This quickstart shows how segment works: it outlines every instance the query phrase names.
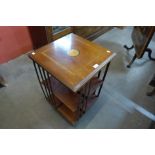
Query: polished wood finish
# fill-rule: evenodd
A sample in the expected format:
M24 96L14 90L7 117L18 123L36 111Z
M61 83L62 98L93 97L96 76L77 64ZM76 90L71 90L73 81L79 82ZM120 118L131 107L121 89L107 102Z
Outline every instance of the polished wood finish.
M57 79L62 82L65 86L69 88L74 92L76 92L102 68L109 62L111 61L111 60L115 55L107 49L100 46L94 43L84 39L72 33L51 43L36 50L34 55L30 53L30 57L41 66L51 74ZM72 57L67 54L68 50L69 51L73 49L76 49L80 51L80 53L77 57ZM96 64L98 64L97 68L92 67Z

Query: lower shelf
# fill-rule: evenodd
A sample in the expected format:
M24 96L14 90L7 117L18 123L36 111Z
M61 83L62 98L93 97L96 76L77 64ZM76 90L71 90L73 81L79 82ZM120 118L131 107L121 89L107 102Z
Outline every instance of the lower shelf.
M52 96L48 97L48 101L55 106L59 113L68 120L71 124L75 124L77 121L87 110L97 98L96 96L95 98L95 92L100 85L102 84L102 80L98 79L100 78L94 77L92 78L90 84L89 83L84 87L86 94L80 92L80 91L77 93L72 92L71 90L63 85L57 80L51 77L50 77L49 81L46 80L42 81L43 86L47 89L48 89ZM83 98L81 101L81 97L85 97L84 101ZM80 104L82 104L81 102L83 99L83 105ZM50 82L51 87L50 89L49 84ZM52 87L53 91L50 90ZM87 94L88 92L88 96ZM52 95L53 93L53 97Z
M74 113L67 108L63 103L58 109L58 110L70 123L74 124L77 120L78 117L77 112L74 112Z
M60 85L62 86L58 86L60 87L54 91L54 95L68 108L73 112L77 111L78 106L79 102L79 96L80 98L79 94L77 94L73 92L64 86Z

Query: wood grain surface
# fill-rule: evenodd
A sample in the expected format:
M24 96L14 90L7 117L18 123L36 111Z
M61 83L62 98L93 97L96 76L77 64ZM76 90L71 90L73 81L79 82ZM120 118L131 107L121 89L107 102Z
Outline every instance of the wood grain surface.
M74 92L76 92L87 82L103 67L115 56L115 53L113 53L107 49L94 43L80 37L72 33L70 34L65 36L53 42L38 49L33 53L29 54L30 58L40 65L57 79L60 81ZM68 55L68 51L73 49L77 49L80 52L78 56L73 57ZM94 65L98 67L93 67Z

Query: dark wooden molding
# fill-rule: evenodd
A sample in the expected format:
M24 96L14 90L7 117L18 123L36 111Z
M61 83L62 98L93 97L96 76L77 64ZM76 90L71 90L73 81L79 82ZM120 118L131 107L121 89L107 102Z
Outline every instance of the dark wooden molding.
M80 36L89 40L93 40L100 36L101 35L105 33L113 28L112 26L72 26L69 28L68 28L65 30L54 35L52 33L52 26L28 26L29 30L32 41L33 47L34 50L40 48L40 47L45 45L61 37L73 32L74 33Z
M33 46L34 51L36 49L37 49L42 46L48 43L48 40L46 32L45 26L30 26L28 27L32 42Z
M93 40L102 35L113 28L114 27L106 27L108 28L102 29L92 34L87 37L88 40Z
M107 31L112 29L114 27L110 26L73 26L73 33L74 33L80 36L89 40L93 40L100 36L101 35L107 32Z

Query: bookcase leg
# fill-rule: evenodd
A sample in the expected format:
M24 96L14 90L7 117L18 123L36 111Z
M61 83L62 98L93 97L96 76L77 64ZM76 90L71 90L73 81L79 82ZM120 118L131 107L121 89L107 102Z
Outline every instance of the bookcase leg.
M97 97L99 97L101 90L103 86L104 81L108 71L110 64L110 62L109 62L106 67L104 74L102 78L102 83L100 87L99 86L99 90L96 96Z

